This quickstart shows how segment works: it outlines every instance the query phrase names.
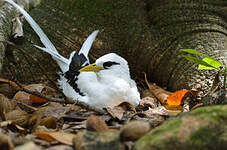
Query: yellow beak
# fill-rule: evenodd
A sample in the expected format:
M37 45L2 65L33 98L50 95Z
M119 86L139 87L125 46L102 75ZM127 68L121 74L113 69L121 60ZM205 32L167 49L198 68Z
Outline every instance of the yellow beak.
M80 69L79 72L86 72L90 71L95 72L100 72L98 71L103 70L103 68L99 66L95 66L97 65L94 63L89 65L88 65Z

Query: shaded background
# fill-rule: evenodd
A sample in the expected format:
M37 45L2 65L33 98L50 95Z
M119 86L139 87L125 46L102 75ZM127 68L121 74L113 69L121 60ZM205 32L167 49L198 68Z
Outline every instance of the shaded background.
M92 31L99 29L100 31L93 45L90 55L93 61L104 54L114 52L126 58L130 66L132 76L138 78L143 78L142 72L146 72L149 80L163 87L167 87L171 91L183 88L188 88L200 86L205 89L211 86L216 71L198 71L195 65L182 58L178 58L180 48L192 48L205 53L223 62L227 60L226 50L227 20L227 2L223 0L201 0L195 1L191 0L187 1L181 0L164 0L160 1L150 0L114 0L110 1L106 0L50 0L42 0L40 5L32 9L29 13L34 18L44 31L62 55L66 57L74 50L79 50L83 42ZM33 47L33 44L42 45L34 32L25 21L24 28L25 36L23 41L18 42L25 54L18 50L11 47L7 48L2 77L11 77L12 75L24 83L38 83L43 82L51 84L47 76L56 82L57 76L56 72L60 70L50 56ZM43 69L40 68L37 62L41 65Z

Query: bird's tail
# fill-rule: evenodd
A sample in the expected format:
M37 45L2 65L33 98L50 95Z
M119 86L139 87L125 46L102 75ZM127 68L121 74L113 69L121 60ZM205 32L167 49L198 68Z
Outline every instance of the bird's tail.
M43 31L39 26L27 12L13 1L14 0L4 0L9 3L19 10L24 16L27 21L28 22L39 37L41 41L45 47L41 47L36 45L34 45L38 48L50 54L53 58L58 64L62 71L63 72L67 71L68 69L69 63L70 63L68 59L60 55L53 44L51 42Z
M23 14L25 18L39 37L41 41L45 47L41 47L36 45L34 46L50 54L52 57L57 63L61 69L63 73L67 71L68 71L72 58L76 53L74 52L72 52L69 59L66 58L60 55L53 44L51 42L43 31L39 26L27 12L13 1L14 0L4 0L9 3L19 10L21 14ZM83 44L82 47L79 52L78 55L84 55L86 59L86 63L90 63L89 62L88 54L93 43L98 33L98 29L91 34Z

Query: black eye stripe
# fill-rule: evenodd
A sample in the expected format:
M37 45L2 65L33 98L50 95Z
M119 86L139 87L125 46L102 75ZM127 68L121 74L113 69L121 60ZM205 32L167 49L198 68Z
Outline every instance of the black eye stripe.
M107 69L113 65L120 65L120 63L109 61L104 63L103 64L103 68L106 69Z

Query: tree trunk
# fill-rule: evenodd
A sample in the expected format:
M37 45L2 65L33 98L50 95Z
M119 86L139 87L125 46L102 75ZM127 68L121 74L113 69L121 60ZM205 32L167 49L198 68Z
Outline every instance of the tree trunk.
M113 52L117 53L127 59L133 76L142 76L142 72L146 72L150 80L171 90L183 88L189 88L199 85L206 89L211 85L215 72L213 71L198 71L195 65L182 58L178 58L180 48L190 48L198 50L207 54L227 64L226 44L227 26L227 17L226 13L227 9L226 0L201 0L195 1L191 0L187 1L183 0L164 0L160 1L152 0L137 1L133 0L96 0L43 0L40 5L32 10L29 14L34 18L57 48L61 54L68 57L70 52L74 50L79 50L83 42L92 31L97 29L101 30L92 48L90 55L93 58L97 58L106 53ZM22 45L22 49L38 60L43 65L43 69L37 66L33 59L26 60L24 54L17 50L10 49L13 55L8 55L3 72L4 77L11 74L6 70L11 70L15 76L23 82L35 82L46 81L45 75L56 78L56 73L58 69L55 62L46 54L33 47L33 44L41 45L39 39L26 22L25 24L25 37ZM9 63L13 65L8 69ZM46 73L42 72L44 69Z

